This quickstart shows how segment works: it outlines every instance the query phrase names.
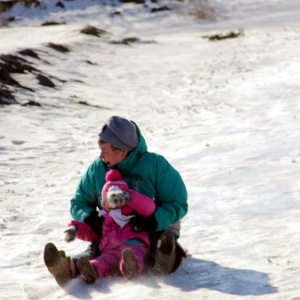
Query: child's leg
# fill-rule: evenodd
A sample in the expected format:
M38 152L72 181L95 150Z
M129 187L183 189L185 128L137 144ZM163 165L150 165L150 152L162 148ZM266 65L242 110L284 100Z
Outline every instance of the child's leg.
M103 253L99 256L91 260L90 261L90 262L96 270L98 277L104 277L111 274L118 272L118 264L121 256L119 247L104 253Z
M138 267L137 260L135 254L132 249L128 248L124 248L122 252L122 256L120 265L120 269L123 275L130 279L134 278L138 276Z
M143 246L145 245L123 245L120 249L122 252L122 256L120 264L120 270L122 274L126 276L130 279L135 277L140 274L143 271L145 259L146 259L147 253L148 250Z

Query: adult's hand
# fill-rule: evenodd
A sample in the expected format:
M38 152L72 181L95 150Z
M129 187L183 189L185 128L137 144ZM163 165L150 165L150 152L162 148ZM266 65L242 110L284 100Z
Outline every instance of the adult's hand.
M149 215L151 216L145 217L141 215L137 214L135 216L131 218L129 224L130 222L131 229L132 231L137 232L145 231L149 233L151 233L155 232L157 224L156 218L155 218L154 214Z

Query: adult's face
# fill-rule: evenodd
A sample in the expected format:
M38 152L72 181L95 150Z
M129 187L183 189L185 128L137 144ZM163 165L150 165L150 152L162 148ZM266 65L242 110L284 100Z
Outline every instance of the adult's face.
M117 164L126 158L128 152L129 151L116 148L102 140L98 140L98 143L100 151L100 159L109 167L113 166Z

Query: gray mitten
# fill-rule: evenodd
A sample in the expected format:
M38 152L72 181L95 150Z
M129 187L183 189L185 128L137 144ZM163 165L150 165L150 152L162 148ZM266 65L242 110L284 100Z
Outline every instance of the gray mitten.
M67 230L64 231L65 235L65 241L68 242L74 241L76 236L77 229L75 225L72 225L74 226L70 226Z
M102 189L102 193L101 191L102 197L101 206L106 209L110 209L119 208L123 206L129 201L131 200L131 194L126 182L123 180L121 175L119 171L114 169L113 170L109 170L106 174L105 178L106 182Z
M121 207L125 205L127 202L131 200L131 193L126 191L124 191L112 190L106 194L108 205L111 208Z

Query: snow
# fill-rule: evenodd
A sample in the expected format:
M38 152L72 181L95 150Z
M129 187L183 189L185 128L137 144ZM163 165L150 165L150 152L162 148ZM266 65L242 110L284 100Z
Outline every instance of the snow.
M19 89L15 96L20 104L31 100L41 103L42 107L14 105L0 106L0 213L0 279L1 299L85 299L90 298L113 299L252 299L300 299L300 267L299 246L300 146L299 141L300 83L300 1L251 0L209 1L217 15L214 20L198 20L186 13L179 13L183 6L172 2L162 2L175 7L173 11L150 14L142 5L100 6L97 1L67 1L65 11L54 6L57 1L43 1L44 8L25 8L19 5L1 16L17 16L16 20L0 30L0 54L14 54L23 49L34 48L42 60L23 56L45 74L54 76L55 89L39 85L33 74L12 74L22 85L32 87L36 92ZM71 256L85 250L87 243L80 241L65 243L63 233L70 219L69 202L81 177L92 160L98 156L97 135L103 122L114 113L136 121L146 139L149 150L161 153L181 172L189 193L189 212L182 222L181 244L188 249L189 255L177 272L163 277L142 276L131 281L118 277L108 277L89 287L76 278L65 291L59 287L49 273L43 262L43 250L46 243L51 242ZM244 29L244 36L217 41L210 41L202 36ZM88 24L107 31L106 35L99 38L79 33ZM127 37L137 37L141 41L128 46L109 43ZM64 54L47 47L48 42L66 45L72 51ZM38 26L47 21L65 22L57 26ZM114 11L122 11L121 15L110 17ZM79 104L80 100L91 106Z

